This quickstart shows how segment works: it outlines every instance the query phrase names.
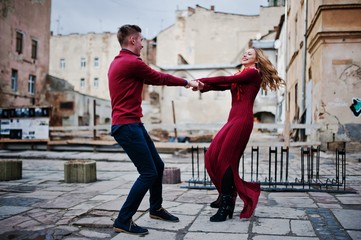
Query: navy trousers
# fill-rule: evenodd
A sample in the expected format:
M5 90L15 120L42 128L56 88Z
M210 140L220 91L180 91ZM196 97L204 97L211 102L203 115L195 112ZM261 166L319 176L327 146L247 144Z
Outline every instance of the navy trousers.
M138 208L147 191L150 190L150 210L158 210L162 205L162 180L164 168L164 164L157 151L154 144L143 125L143 123L132 123L134 124L114 125L112 127L112 135L114 138L124 150L127 154L137 169L139 176L131 188L127 198L120 210L117 218L114 222L126 223L130 221Z

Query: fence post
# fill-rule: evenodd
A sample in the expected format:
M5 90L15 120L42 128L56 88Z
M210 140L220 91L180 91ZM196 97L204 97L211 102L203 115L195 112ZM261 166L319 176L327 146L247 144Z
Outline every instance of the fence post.
M284 153L286 153L286 160L285 175L286 175L285 178L286 183L288 180L288 170L289 154L289 149L288 147L284 148L282 145L281 150L281 167L280 180L283 181L283 176L284 160Z
M253 170L254 160L253 162L254 158L254 153L255 151L257 155L256 164L256 181L258 181L258 175L259 159L259 146L256 147L258 148L256 148L252 146L251 151L251 181L253 181Z
M271 187L271 182L272 180L271 173L272 163L271 165L272 153L276 154L275 155L275 170L276 170L275 172L277 173L277 147L275 147L275 150L272 150L270 146L269 148L269 187ZM277 177L275 174L275 186L277 186Z

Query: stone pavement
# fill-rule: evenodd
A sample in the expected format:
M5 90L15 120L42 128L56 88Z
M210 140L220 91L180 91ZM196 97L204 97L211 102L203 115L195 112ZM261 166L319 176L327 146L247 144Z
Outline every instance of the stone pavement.
M70 240L91 239L138 239L141 237L120 233L114 233L111 227L119 209L137 175L135 168L124 153L62 152L32 151L12 151L0 150L0 159L20 159L23 163L23 179L0 182L0 239L66 239ZM348 194L320 192L262 192L258 206L253 217L247 220L239 219L242 203L239 198L233 219L218 223L211 223L208 218L217 211L209 207L209 203L217 198L216 190L200 190L184 188L187 184L183 182L179 184L164 184L164 207L180 218L179 224L150 219L148 215L148 196L145 197L134 219L136 223L149 229L149 234L143 237L145 239L208 240L229 239L266 240L345 239L361 239L361 171L360 154L348 157L348 186L354 189L356 193ZM97 182L84 184L64 182L64 161L73 159L93 159L97 161ZM182 181L190 179L191 171L189 154L161 154L167 167L180 167Z

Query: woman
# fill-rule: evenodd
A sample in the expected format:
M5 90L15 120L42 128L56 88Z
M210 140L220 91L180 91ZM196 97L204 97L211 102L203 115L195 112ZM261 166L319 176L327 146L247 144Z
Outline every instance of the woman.
M232 219L237 193L244 202L244 207L239 218L247 218L251 217L257 204L260 193L260 184L247 182L241 179L238 172L240 158L243 154L253 128L253 109L254 101L261 86L265 91L268 88L272 90L277 90L284 82L277 74L276 70L261 49L251 48L246 51L241 60L244 69L232 76L227 76L213 77L198 79L198 88L192 89L204 92L212 90L225 90L230 89L232 96L232 105L227 122L217 134L206 153L205 158L205 166L210 177L219 192L219 196L217 200L211 204L211 207L219 208L216 214L209 219L214 222L226 221L227 216Z

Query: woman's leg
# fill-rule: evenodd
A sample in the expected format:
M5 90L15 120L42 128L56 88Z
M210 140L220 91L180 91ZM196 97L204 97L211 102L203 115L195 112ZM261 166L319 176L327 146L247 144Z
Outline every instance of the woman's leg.
M231 167L228 167L228 168L222 178L221 194L220 201L220 205L218 210L216 214L210 218L210 221L215 222L219 222L227 220L227 216L232 219L235 205L234 191L235 192L234 188L234 184L233 173Z
M221 191L216 201L213 202L209 205L213 208L219 208L221 204L222 196L223 195L231 195L233 196L235 192L234 184L233 173L231 169L231 167L229 167L226 171L222 179L221 186Z
M222 179L222 184L221 191L222 195L233 195L234 191L234 180L233 173L231 167L228 167L228 168L225 173Z

